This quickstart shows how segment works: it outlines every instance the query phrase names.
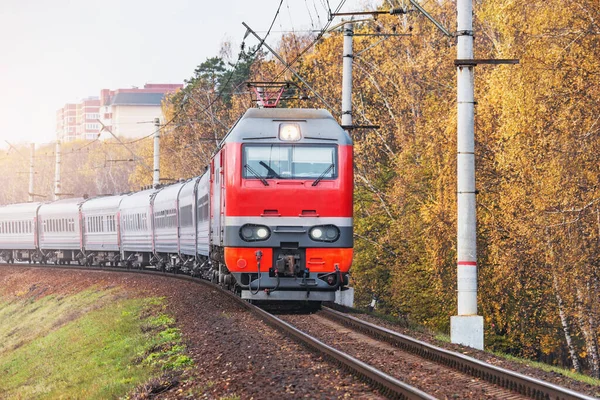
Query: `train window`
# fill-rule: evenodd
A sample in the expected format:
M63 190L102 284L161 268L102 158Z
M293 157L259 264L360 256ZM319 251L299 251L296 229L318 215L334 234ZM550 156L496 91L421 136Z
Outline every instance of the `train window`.
M198 208L197 217L198 221L206 221L209 217L209 212L208 195L203 195L198 201Z
M183 227L192 226L193 224L192 205L185 205L187 206L180 207L179 212L181 220L181 226Z
M243 146L243 177L250 179L262 178L273 179L315 179L321 177L327 179L337 178L337 146L325 145L253 145L248 144Z

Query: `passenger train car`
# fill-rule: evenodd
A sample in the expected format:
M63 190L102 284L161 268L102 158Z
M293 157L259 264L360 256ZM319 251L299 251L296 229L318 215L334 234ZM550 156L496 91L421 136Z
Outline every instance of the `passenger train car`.
M204 277L236 291L245 299L259 301L334 301L336 290L346 290L353 253L353 152L351 139L327 111L311 109L249 109L224 138L203 175L167 186L121 195L59 200L51 203L28 203L0 207L0 256L7 262L17 261L68 263L75 262L88 265L119 265L136 268L148 267L169 271L179 271Z

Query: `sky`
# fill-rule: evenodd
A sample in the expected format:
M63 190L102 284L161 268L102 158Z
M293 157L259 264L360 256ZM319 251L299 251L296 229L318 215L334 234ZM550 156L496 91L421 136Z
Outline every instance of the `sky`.
M235 0L217 1L195 0L52 0L0 0L0 129L0 146L7 141L14 143L47 143L55 140L56 111L66 104L90 96L98 96L101 89L141 87L146 83L181 83L192 76L194 69L208 57L217 56L223 42L231 42L236 53L245 33L244 22L264 37L276 13L280 0ZM267 43L274 45L282 31L320 29L327 21L327 6L334 10L342 0L283 0L282 6ZM374 0L345 0L340 11L353 11L382 2ZM251 36L246 39L247 45L257 45L257 41Z

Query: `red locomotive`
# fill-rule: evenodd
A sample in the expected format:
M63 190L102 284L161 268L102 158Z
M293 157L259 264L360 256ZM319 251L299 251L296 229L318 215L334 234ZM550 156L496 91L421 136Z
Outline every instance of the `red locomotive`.
M311 109L286 109L267 108L248 110L226 136L210 164L211 238L210 258L219 265L218 281L226 285L237 285L243 298L254 300L284 300L333 301L336 290L346 288L353 251L353 152L351 139L327 111Z

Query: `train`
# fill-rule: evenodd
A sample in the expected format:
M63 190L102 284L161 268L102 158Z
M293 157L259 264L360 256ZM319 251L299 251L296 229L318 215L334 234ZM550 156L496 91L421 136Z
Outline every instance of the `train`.
M124 194L0 206L0 256L6 263L23 262L149 268L199 276L219 284L252 302L314 302L333 301L337 290L347 290L353 254L353 144L349 135L326 110L314 109L257 108L247 110L221 141L203 175L172 184Z

